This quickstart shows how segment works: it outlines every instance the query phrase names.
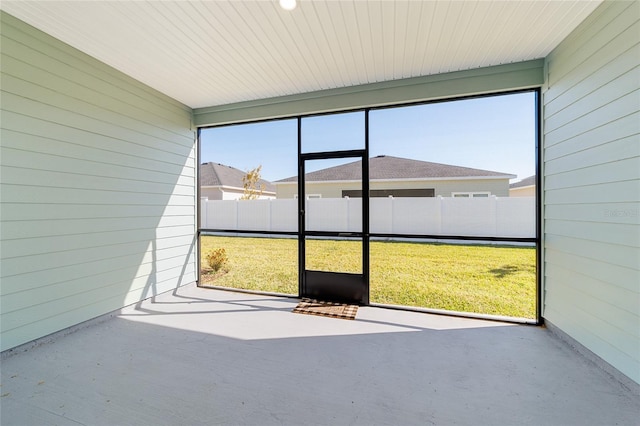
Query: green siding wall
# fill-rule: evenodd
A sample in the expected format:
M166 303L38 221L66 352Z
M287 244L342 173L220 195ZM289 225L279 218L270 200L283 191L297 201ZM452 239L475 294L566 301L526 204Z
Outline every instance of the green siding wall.
M640 2L605 2L546 58L548 76L543 94L544 114L544 205L545 246L544 317L589 349L635 381L640 382L640 69Z
M190 109L90 57L0 11L2 52L1 63L0 230L1 234L0 275L2 350L11 348L195 280L195 136Z

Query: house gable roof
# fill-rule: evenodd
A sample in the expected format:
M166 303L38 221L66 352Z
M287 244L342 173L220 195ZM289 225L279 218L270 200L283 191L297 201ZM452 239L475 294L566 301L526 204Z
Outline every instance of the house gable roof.
M485 177L511 179L514 175L498 172L417 160L390 156L380 155L369 160L369 174L371 180L393 180L451 178L481 178ZM306 175L306 181L348 181L361 179L361 160L308 173ZM296 176L276 181L276 183L297 182Z
M202 163L199 169L199 181L201 186L220 186L233 187L243 189L243 178L247 173L236 168L218 163L212 162ZM259 179L259 184L264 185L264 191L271 192L275 192L275 188L272 183L263 179Z
M536 184L535 179L536 175L533 175L525 178L519 181L512 184L510 184L510 189L532 186Z

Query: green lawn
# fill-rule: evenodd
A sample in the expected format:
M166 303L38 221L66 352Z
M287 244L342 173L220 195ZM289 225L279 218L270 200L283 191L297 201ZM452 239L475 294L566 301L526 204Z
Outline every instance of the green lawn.
M534 248L399 242L371 242L370 250L371 270L370 302L529 318L535 318L536 257ZM227 273L209 274L203 258L201 284L292 294L298 295L297 239L219 237L202 236L202 254L212 249L224 248L229 258ZM352 241L312 240L307 245L307 269L361 272L361 243Z

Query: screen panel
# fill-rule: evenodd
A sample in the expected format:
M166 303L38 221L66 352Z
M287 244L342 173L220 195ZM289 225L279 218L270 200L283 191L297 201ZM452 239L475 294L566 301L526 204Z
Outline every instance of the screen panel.
M352 112L331 114L307 117L302 118L301 129L301 153L325 152L365 149L365 111Z
M200 286L215 286L282 293L298 295L298 265L296 236L298 231L298 207L295 195L298 191L297 136L297 119L290 119L256 123L242 124L203 129L200 133L200 162L199 171L201 250ZM217 271L211 262L212 255L214 261L223 256L227 261Z

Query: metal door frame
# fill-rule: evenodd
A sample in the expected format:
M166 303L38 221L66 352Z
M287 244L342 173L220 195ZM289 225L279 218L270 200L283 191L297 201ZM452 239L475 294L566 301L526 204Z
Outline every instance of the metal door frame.
M302 153L302 133L301 128L302 118L298 117L298 248L299 270L299 297L305 297L319 300L352 303L363 305L369 305L370 262L369 257L369 174L368 147L368 110L365 110L365 148L356 150ZM360 158L362 162L362 175L361 179L362 197L362 232L350 232L306 231L306 225L305 162L309 160L340 159L342 158ZM307 236L339 237L343 236L358 237L362 239L362 274L350 273L306 270L306 249L305 244Z

